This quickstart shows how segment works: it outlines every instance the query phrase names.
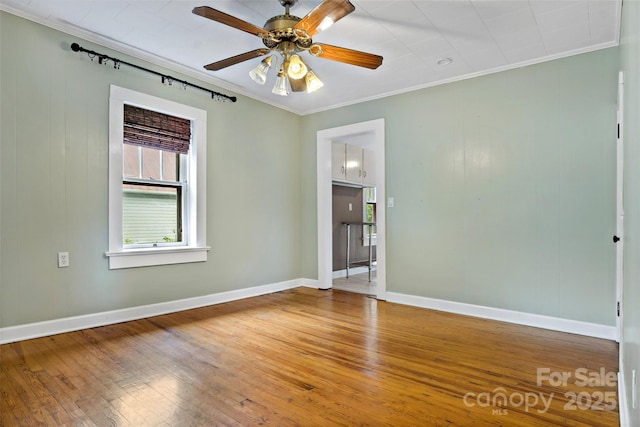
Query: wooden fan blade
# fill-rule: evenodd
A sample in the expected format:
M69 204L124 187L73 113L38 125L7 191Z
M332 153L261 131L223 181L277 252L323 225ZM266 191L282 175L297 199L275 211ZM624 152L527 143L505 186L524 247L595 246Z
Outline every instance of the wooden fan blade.
M355 10L355 7L351 4L349 0L325 0L299 21L293 28L303 30L311 37L323 30Z
M291 88L293 92L303 92L307 90L307 85L305 79L305 78L298 79L294 79L290 77L289 76L289 81Z
M221 60L207 65L204 68L211 71L217 71L227 67L233 65L252 59L265 55L271 51L266 48L258 49Z
M262 28L235 17L207 6L201 6L193 9L192 13L221 23L251 34L255 35L268 34L268 31Z
M367 68L372 69L376 69L382 64L383 58L382 56L341 47L318 43L315 43L309 51L312 55L322 58L345 63ZM315 47L319 45L319 49Z

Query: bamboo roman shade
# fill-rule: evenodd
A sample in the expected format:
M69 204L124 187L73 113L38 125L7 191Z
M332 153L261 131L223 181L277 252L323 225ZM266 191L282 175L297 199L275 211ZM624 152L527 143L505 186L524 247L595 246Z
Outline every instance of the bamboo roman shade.
M189 120L125 104L124 107L124 143L136 146L140 146L170 152L185 154L188 152L191 138L191 121Z

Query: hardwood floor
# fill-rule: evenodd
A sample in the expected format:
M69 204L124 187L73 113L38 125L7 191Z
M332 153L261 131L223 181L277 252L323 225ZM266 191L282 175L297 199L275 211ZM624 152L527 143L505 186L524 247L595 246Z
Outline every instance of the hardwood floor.
M618 426L618 410L600 410L617 400L615 380L607 385L603 374L617 372L617 345L613 342L381 302L360 294L299 288L293 290L209 307L0 346L0 421L1 425L194 426L232 425L313 426L328 425L371 426L544 426L549 425ZM571 374L565 384L557 380L563 371Z

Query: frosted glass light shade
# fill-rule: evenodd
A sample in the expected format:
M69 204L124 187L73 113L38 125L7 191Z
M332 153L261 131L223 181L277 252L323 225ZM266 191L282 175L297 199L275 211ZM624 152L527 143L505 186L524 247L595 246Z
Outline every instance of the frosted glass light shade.
M310 69L309 69L305 77L306 84L307 88L307 93L311 93L314 92L324 86L323 82L319 79L315 73Z
M256 68L252 69L249 73L250 77L257 83L263 85L266 81L267 73L271 65L272 60L273 56L270 56L261 61L261 62Z
M275 84L272 90L272 93L282 96L288 96L289 92L287 85L287 78L282 68L278 73L277 79Z

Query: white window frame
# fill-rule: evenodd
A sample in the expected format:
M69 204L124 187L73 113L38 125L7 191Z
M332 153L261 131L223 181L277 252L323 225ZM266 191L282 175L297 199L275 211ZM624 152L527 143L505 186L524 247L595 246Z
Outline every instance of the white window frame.
M207 261L207 256L210 249L206 244L206 173L207 111L120 87L111 84L110 91L109 114L109 250L105 253L109 260L109 269L115 269ZM123 112L125 103L143 108L191 120L192 124L192 136L188 156L188 182L185 197L184 233L185 245L179 246L164 246L140 248L124 248L122 232L123 168L123 126L124 116Z
M368 203L376 203L377 193L376 194L376 199L372 200L368 200L365 195L365 191L370 187L363 187L363 207L362 205L363 213L363 219L366 219L366 211ZM368 248L369 244L369 235L365 231L365 226L362 226L362 232L363 236L362 237L363 246ZM376 229L376 233L372 233L371 239L373 246L377 246L377 226Z

